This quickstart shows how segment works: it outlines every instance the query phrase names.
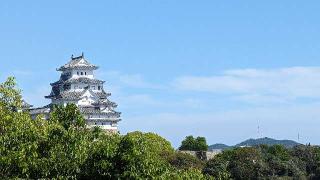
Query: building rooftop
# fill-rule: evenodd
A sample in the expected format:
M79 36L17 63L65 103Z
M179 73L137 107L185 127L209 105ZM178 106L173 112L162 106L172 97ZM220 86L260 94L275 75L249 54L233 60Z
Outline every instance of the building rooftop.
M117 103L111 101L107 99L105 100L100 100L99 102L93 103L92 104L92 105L99 106L101 105L110 106L114 108L116 108L118 106Z
M98 69L98 66L93 65L88 62L84 57L84 56L83 52L81 56L73 57L73 55L71 56L71 60L66 64L57 69L59 71L63 71L73 69L85 70L88 69L94 70Z
M53 90L49 96L45 96L46 98L55 99L73 100L78 100L86 91L86 89L83 89L85 90L78 92L80 91L65 91L61 92L58 94L54 94ZM109 95L110 97L111 93L107 93L103 90L100 92L95 92L96 95L101 99L106 99Z
M80 77L78 78L71 78L66 80L60 79L60 80L50 84L51 85L53 86L56 85L70 83L78 83L93 84L101 84L105 82L105 81L100 80L96 79L89 78L85 77Z
M89 114L93 115L94 114L107 115L108 118L120 118L121 113L119 112L117 112L113 110L109 112L101 112L101 110L93 107L81 107L79 108L80 112L81 112L85 114Z

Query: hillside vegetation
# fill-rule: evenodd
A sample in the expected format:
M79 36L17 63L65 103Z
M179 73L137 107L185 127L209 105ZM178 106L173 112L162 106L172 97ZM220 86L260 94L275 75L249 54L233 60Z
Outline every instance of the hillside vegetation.
M287 148L291 148L301 144L291 140L278 140L266 137L262 138L254 139L249 139L237 144L233 146L229 146L221 143L211 145L207 148L210 150L223 149L221 150L228 149L238 147L242 147L246 146L249 147L261 145L270 145L268 146L277 145L281 145Z

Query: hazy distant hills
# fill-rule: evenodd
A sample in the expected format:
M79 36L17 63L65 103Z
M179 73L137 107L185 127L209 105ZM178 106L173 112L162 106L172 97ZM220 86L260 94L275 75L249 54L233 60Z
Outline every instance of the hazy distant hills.
M268 145L275 145L277 144L282 145L288 148L290 148L300 144L294 141L290 140L278 140L266 137L265 138L251 139L246 140L240 143L233 146L229 146L224 144L218 143L220 144L214 144L209 146L209 150L220 149L224 150L225 149L234 148L232 147L250 146L254 146L263 144Z
M237 146L235 147L244 146L253 146L262 144L269 145L275 145L277 144L282 145L286 147L293 147L297 145L299 145L300 144L292 140L278 140L270 138L264 137L266 138L253 139L249 139L238 144L234 146Z
M222 150L231 148L233 146L229 146L224 144L219 143L221 144L218 143L216 144L214 144L209 146L209 150L216 149L222 149Z
M232 148L234 146L229 146L225 144L220 143L216 143L218 144L209 145L208 150L223 150Z

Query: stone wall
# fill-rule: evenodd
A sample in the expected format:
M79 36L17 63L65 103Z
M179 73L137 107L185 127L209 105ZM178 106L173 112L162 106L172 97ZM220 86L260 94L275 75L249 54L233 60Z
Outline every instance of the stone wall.
M201 160L209 160L213 158L218 154L222 152L221 150L217 150L213 151L178 151L180 152L192 155L192 156L196 157Z

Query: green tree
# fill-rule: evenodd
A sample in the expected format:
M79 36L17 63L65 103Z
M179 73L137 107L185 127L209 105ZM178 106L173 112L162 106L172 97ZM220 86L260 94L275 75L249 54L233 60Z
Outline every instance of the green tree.
M9 77L5 82L0 84L0 107L2 111L4 107L5 108L11 110L16 110L20 108L21 108L22 103L21 98L21 92L20 90L16 88L16 82L14 77Z
M212 159L211 159L206 163L204 168L203 169L203 173L212 176L216 179L223 180L229 180L231 176L231 174L229 171L229 164L231 159L224 154L218 154L217 156Z
M256 148L250 147L247 147L243 148L238 148L234 149L234 151L231 157L232 157L232 161L230 161L229 168L230 172L234 178L239 179L253 179L264 176L263 175L264 171L267 167L262 158L261 152Z
M306 174L313 177L317 175L319 167L320 167L320 148L318 147L311 146L307 145L308 146L299 145L301 146L297 146L292 149L291 154L296 160L297 163L295 163L301 167L298 169L304 169L305 173Z
M207 162L203 170L204 174L208 174L218 179L257 179L261 178L265 176L265 171L268 167L263 160L261 153L258 148L254 147L246 147L244 148L237 148L225 151Z
M37 151L39 142L43 140L47 131L42 128L42 124L46 124L40 120L33 121L27 113L21 112L17 112L16 110L21 107L21 98L20 91L16 87L15 79L11 77L8 80L0 85L0 145L0 177L8 178L13 177L28 178L33 176L41 163L38 157Z
M289 153L289 150L284 147L285 146L279 145L268 146L266 145L260 145L258 148L261 152L265 163L267 163L268 167L265 173L265 175L274 176L289 176L291 173L290 166L291 168L290 163L291 157Z
M79 128L81 128L85 127L85 120L75 104L68 104L64 107L63 105L56 105L53 107L53 111L51 112L50 121L56 121L60 123L65 129L67 129L72 126Z
M46 121L39 118L33 121L28 113L15 111L21 107L21 98L20 91L16 88L14 78L8 78L8 80L0 85L0 172L0 176L4 178L40 178L77 177L80 171L81 164L87 159L87 150L89 146L88 135L87 131L78 127L83 127L82 117L74 106L70 105L65 108L61 107L54 111L51 121Z
M44 146L46 150L45 155L48 167L46 173L47 173L46 177L53 178L78 178L81 172L82 165L85 163L88 157L88 153L92 142L90 138L89 131L85 131L84 129L79 129L71 126L70 128L66 129L60 124L50 124L49 129L48 135L48 139Z
M132 132L122 137L119 145L119 149L117 157L117 166L118 174L119 178L128 179L150 179L161 176L161 175L171 171L172 169L166 159L161 156L163 152L173 153L174 151L169 142L156 134L150 133Z
M198 151L207 151L208 149L208 147L205 137L197 137L195 140L196 144L195 142L195 149Z
M88 157L82 168L82 178L89 179L115 179L116 177L117 170L116 166L117 158L117 154L121 137L117 134L106 134L102 133L96 137L94 141L91 145L90 149L88 152Z
M184 170L191 169L195 169L202 170L203 166L204 166L204 162L193 156L189 154L180 152L175 152L177 153L171 154L171 157L168 157L168 160L171 165L177 169Z
M208 150L208 146L204 137L199 137L195 138L192 136L187 136L182 142L180 148L179 146L179 150L183 150L198 151L206 151Z
M177 170L168 172L161 175L157 177L154 177L154 179L166 179L183 180L189 180L193 179L198 180L212 180L215 178L202 174L202 172L201 171L197 169L194 169L190 168L192 169L182 170Z

